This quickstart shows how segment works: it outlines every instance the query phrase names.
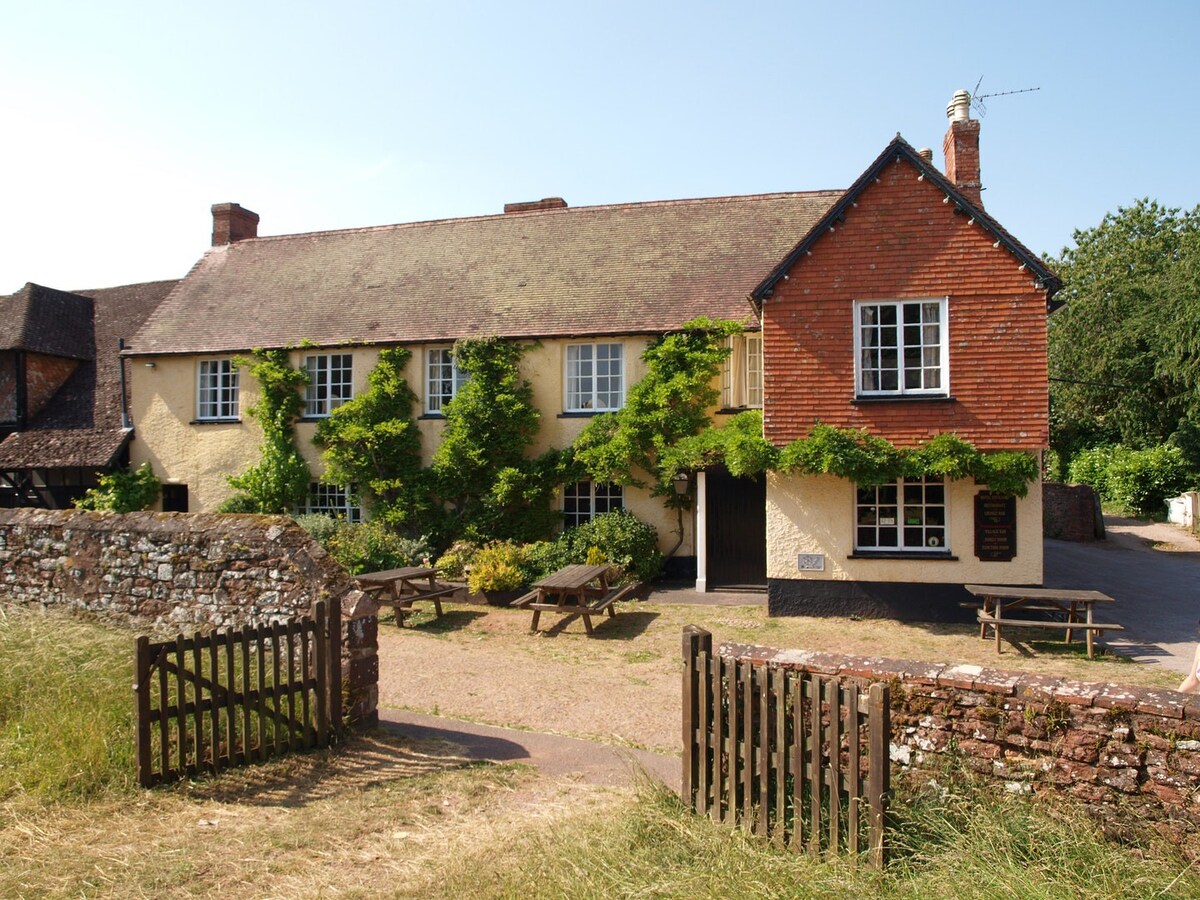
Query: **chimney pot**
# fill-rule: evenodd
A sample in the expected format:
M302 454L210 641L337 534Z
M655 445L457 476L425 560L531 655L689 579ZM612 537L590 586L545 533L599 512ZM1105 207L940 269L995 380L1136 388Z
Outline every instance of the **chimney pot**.
M918 155L932 165L933 156L933 152L931 148L926 147L918 150Z
M213 219L212 246L219 246L233 243L245 239L257 237L257 229L260 218L258 214L242 207L236 203L218 203L211 207Z
M551 197L533 201L505 203L504 208L504 214L543 210L564 209L569 206L562 197Z
M981 193L982 189L979 140L980 122L970 118L970 94L964 90L958 90L947 107L947 115L950 120L943 144L945 159L945 176L973 203L982 207Z

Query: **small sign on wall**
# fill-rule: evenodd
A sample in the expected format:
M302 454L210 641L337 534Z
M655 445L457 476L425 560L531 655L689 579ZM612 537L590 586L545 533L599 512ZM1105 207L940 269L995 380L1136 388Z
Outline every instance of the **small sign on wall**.
M1015 496L981 490L975 497L975 556L982 561L1011 561L1017 553L1016 504Z
M822 554L799 554L797 558L797 566L800 571L824 571L825 565L825 556Z

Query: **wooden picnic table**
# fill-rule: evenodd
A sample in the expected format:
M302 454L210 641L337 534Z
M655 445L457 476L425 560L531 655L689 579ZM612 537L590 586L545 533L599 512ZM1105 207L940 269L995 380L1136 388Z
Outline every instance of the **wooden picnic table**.
M439 584L436 580L436 572L432 567L417 566L399 568L362 574L355 576L360 588L371 594L376 601L391 606L395 612L397 626L403 625L404 612L412 610L414 602L433 601L437 617L442 615L441 598L456 591L456 587Z
M536 632L542 611L556 612L567 617L567 621L576 617L582 617L588 635L593 635L592 616L606 613L610 617L615 617L615 603L633 590L634 585L613 587L609 583L613 567L606 565L569 565L532 585L532 591L513 602L513 606L533 610L531 632Z
M1097 622L1094 617L1095 604L1114 603L1114 598L1095 590L1075 590L968 584L965 589L980 600L977 610L981 639L986 637L986 628L991 627L994 633L997 653L1001 653L1001 630L1008 627L1027 628L1057 628L1065 630L1065 640L1069 645L1076 630L1085 632L1088 658L1094 658L1094 637L1108 630L1124 630L1120 624ZM1050 618L1028 618L1029 613L1038 613Z

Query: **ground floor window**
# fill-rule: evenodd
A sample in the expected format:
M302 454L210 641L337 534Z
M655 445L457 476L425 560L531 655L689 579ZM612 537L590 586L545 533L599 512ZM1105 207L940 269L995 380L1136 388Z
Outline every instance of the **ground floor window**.
M336 485L314 482L309 485L309 493L305 504L301 512L308 514L318 514L345 519L351 522L358 522L362 520L362 513L352 490Z
M947 550L945 485L941 479L902 479L892 484L858 488L856 507L856 549Z
M563 509L565 527L570 528L587 522L601 514L623 508L623 491L621 486L613 483L601 483L589 481L582 481L565 485Z

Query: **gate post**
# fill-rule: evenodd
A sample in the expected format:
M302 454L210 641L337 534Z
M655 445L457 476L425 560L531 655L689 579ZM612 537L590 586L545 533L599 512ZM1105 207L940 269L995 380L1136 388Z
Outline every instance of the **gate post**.
M135 640L135 678L133 686L136 703L136 767L139 784L143 787L150 787L154 784L151 755L150 709L149 681L151 670L149 652L149 638L143 634Z
M700 766L706 762L700 759L696 740L698 727L706 727L708 712L699 708L699 682L700 674L697 669L697 661L700 654L710 655L712 648L712 634L694 625L684 626L682 647L684 664L682 701L682 726L683 752L681 780L681 799L691 810L696 808L695 790Z

